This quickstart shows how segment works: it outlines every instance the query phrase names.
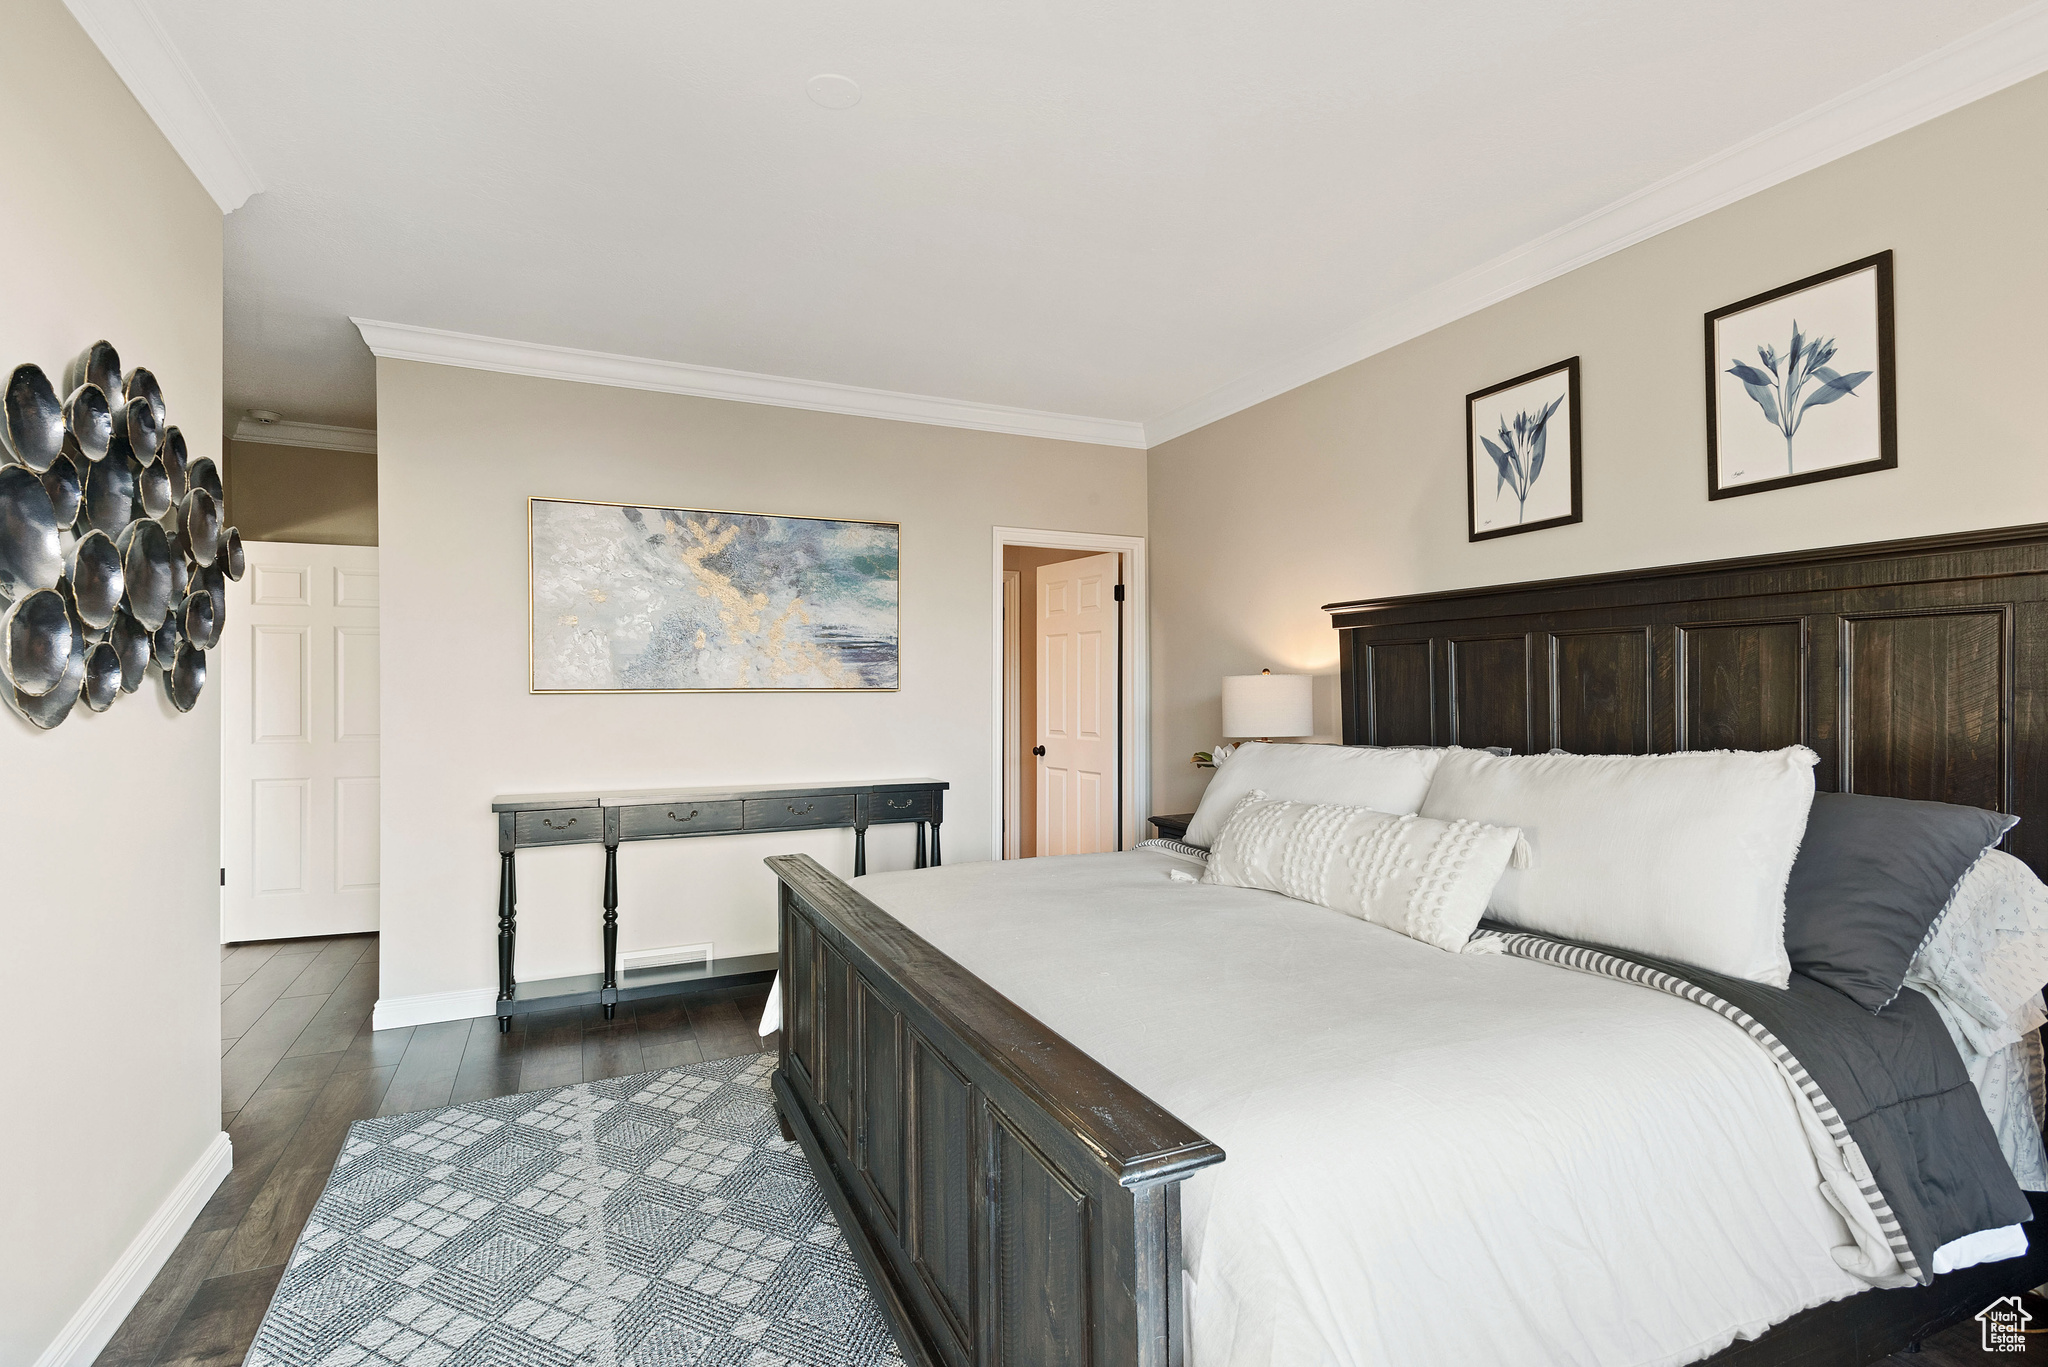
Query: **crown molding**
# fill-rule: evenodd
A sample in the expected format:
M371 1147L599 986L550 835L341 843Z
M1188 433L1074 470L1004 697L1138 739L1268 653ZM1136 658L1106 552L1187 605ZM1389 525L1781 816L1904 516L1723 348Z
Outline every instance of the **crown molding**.
M1144 428L1139 422L1041 411L591 351L357 318L352 320L372 352L380 357L537 377L917 423L1139 449L1145 447Z
M65 0L66 7L225 215L265 188L146 0Z
M245 416L238 421L233 433L233 440L244 443L302 447L374 455L377 450L377 434L375 430L322 424L284 421L265 424Z
M2048 70L2048 0L2039 0L2007 17L1448 281L1428 287L1314 346L1258 368L1203 397L1144 423L1147 446L1161 444L1381 352L1606 256Z

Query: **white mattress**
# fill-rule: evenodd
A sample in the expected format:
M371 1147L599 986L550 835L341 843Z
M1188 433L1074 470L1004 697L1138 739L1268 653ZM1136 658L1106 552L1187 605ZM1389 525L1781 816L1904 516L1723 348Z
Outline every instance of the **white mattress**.
M1713 1012L1639 987L1503 956L1447 953L1379 927L1273 894L1169 880L1186 862L1156 850L966 866L868 876L857 887L960 963L1221 1146L1228 1158L1183 1185L1192 1367L1301 1367L1306 1364L1676 1364L1694 1361L1805 1308L1864 1290L1865 1255L1825 1194L1793 1092L1761 1049Z

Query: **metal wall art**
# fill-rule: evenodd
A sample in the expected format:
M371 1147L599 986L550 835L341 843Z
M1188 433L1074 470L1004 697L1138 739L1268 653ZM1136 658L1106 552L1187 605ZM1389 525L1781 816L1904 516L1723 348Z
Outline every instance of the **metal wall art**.
M148 369L123 372L115 348L100 340L78 356L65 371L65 398L34 363L15 367L0 394L0 668L0 701L38 728L53 729L82 701L95 713L142 687L153 665L174 708L190 712L207 681L206 651L218 644L225 626L225 581L241 579L246 566L239 532L224 525L222 485L215 460L191 456L179 428L169 425L161 387Z

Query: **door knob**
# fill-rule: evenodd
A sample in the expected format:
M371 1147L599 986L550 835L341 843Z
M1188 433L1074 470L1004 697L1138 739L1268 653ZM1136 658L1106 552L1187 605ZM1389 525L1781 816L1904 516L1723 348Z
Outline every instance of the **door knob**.
M1042 744L1034 747L1031 753L1035 756L1042 757L1046 754L1046 749Z

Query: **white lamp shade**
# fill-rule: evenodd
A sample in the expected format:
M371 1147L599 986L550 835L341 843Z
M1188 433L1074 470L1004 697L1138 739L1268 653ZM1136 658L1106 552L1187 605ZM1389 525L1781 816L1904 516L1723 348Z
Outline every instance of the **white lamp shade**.
M1296 737L1312 735L1312 676L1266 674L1225 677L1222 682L1222 716L1224 736L1239 738Z

